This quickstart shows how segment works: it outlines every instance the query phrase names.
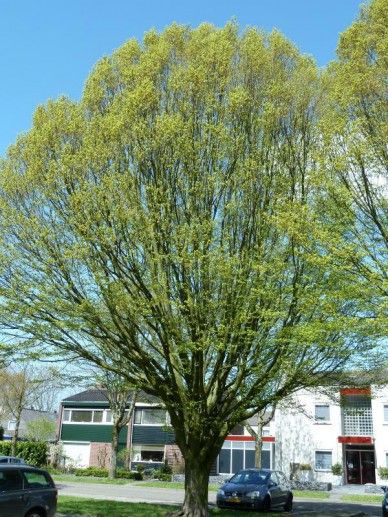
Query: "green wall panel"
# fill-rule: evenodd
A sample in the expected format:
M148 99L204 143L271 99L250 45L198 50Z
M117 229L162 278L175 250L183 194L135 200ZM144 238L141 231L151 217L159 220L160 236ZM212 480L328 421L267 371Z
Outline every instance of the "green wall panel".
M137 444L158 445L171 444L175 442L175 437L173 432L163 430L163 427L157 426L135 425L134 424L133 429L132 443Z
M112 438L112 425L99 425L77 424L62 424L61 440L66 441L78 441L101 442L110 443ZM128 428L127 426L120 432L119 439L119 444L127 444L127 436Z

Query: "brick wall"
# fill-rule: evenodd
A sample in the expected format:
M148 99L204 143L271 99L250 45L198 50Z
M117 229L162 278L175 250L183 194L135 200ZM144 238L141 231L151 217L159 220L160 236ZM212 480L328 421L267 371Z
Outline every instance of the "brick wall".
M184 460L181 452L177 444L170 444L166 446L166 459L168 463L173 469L174 470L179 470L179 467L183 468L184 464Z
M94 442L90 444L90 455L89 466L92 466L104 468L108 468L110 460L111 450L111 444L109 443L98 442Z

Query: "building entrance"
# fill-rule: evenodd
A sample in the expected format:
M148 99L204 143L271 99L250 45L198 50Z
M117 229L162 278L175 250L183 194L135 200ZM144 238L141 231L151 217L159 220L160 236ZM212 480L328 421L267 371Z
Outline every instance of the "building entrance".
M359 484L374 483L376 482L375 473L375 452L373 446L367 447L347 446L345 450L346 482L349 484Z

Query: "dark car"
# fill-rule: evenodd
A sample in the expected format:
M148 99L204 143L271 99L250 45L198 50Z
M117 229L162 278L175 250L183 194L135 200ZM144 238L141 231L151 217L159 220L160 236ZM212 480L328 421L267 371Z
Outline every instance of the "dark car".
M282 507L286 511L292 511L293 500L293 496L286 478L282 472L265 469L246 469L238 472L226 483L220 489L217 494L217 506L220 508L237 508L270 510L272 508L277 508Z
M57 490L51 476L44 470L24 465L19 465L10 464L6 465L0 465L0 517L54 517L57 505Z
M382 488L384 492L384 496L382 504L382 515L385 517L387 517L388 515L388 486L383 486Z
M0 456L0 464L25 464L25 463L24 459L16 457L10 456Z

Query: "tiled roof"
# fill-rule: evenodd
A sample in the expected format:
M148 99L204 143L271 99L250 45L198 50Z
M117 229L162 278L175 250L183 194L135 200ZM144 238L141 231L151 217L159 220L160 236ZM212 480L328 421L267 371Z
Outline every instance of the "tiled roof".
M108 402L106 390L96 388L94 389L90 389L76 394L63 399L63 402ZM160 400L156 397L148 395L143 392L140 392L137 398L137 402L154 403L160 402Z

